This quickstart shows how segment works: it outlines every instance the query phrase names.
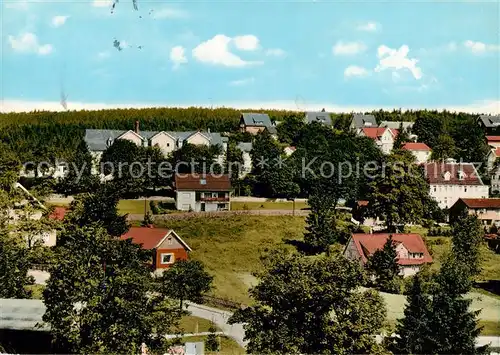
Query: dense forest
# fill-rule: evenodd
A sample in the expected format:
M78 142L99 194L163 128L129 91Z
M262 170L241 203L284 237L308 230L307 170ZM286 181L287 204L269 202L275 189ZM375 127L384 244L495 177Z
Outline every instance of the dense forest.
M71 159L87 128L118 129L132 129L136 120L140 120L141 130L169 130L174 131L210 129L215 132L231 132L237 130L241 112L259 112L268 113L273 121L277 122L285 120L291 116L302 117L304 112L277 110L240 110L229 108L207 108L192 107L188 108L166 108L120 109L92 111L74 111L58 112L38 111L27 113L0 113L0 140L6 143L19 154L22 161L36 161L60 159ZM437 146L440 156L450 156L476 159L486 151L484 146L479 149L471 149L470 129L477 130L476 120L478 115L421 110L417 111L402 111L398 110L388 111L379 110L371 112L379 122L386 120L391 121L416 121L419 138L433 148ZM340 121L349 121L350 114L331 114L334 125ZM477 147L477 140L471 145Z

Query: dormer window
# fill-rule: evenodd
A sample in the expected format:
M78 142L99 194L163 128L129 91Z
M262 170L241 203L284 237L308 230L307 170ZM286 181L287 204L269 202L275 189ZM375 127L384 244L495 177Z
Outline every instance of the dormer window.
M206 185L206 179L200 179L200 185Z
M445 181L449 181L451 177L451 173L448 171L447 171L443 174L443 178Z
M114 140L110 137L109 137L106 142L107 147L110 147L112 145L113 141Z

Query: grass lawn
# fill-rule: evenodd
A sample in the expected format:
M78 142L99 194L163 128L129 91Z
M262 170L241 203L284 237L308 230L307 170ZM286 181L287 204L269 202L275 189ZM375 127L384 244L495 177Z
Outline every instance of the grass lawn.
M208 271L215 277L213 295L219 297L242 303L249 304L248 287L253 281L252 272L260 268L259 254L266 248L272 248L282 243L282 238L297 239L302 239L305 225L304 217L280 216L271 216L264 218L258 216L240 215L212 219L202 218L186 221L174 221L164 222L164 226L174 230L192 247L191 258L202 261L206 266Z
M253 210L293 210L293 201L281 202L277 202L267 201L265 202L231 202L231 210L246 210L244 209ZM295 202L295 209L298 210L304 209L308 207L306 202Z
M221 335L223 336L218 336L220 347L219 352L210 352L205 349L205 354L212 354L235 355L240 355L246 353L244 349L235 341L231 338ZM194 336L190 337L183 337L181 340L182 343L189 342L197 342L206 341L206 336Z
M120 214L144 214L145 204L144 200L120 200L118 204L118 209ZM146 200L146 211L150 211L150 209L149 200Z
M194 316L188 315L182 317L179 326L185 333L193 333L208 332L211 324L210 320ZM215 324L216 331L221 331Z

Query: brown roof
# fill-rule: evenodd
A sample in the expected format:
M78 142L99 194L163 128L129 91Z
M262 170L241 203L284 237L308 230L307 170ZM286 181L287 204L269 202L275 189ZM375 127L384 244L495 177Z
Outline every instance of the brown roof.
M500 208L500 198L462 198L458 200L462 200L467 207L472 208Z
M362 259L363 264L367 262L369 256L372 255L378 250L382 249L388 238L392 235L393 242L396 244L402 243L405 248L410 252L415 253L423 253L424 255L423 259L398 259L398 264L403 265L417 265L432 262L432 258L423 240L419 234L392 234L388 233L370 234L364 234L358 233L356 234L352 234L352 238L355 244L357 250Z
M455 163L431 162L429 163L423 164L425 174L428 179L430 184L457 185L483 185L483 184L473 164L469 163ZM445 181L445 173L450 172L450 179ZM463 179L459 179L459 172L463 171Z
M229 175L221 175L199 174L176 174L175 179L175 186L176 190L206 191L227 191L231 190L231 184L230 180Z
M55 207L53 211L48 217L49 219L62 221L64 218L67 211L68 210L64 207Z
M171 234L189 251L192 249L173 231L168 229L161 228L143 227L131 227L128 232L127 232L120 237L121 240L132 239L133 244L140 244L142 248L148 250L155 249L167 236Z
M424 143L416 142L407 142L406 144L405 142L402 148L403 149L413 151L428 151L432 150Z

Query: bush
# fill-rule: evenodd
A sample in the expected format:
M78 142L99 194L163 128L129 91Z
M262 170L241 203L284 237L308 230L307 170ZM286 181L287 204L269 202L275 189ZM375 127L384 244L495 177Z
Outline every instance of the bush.
M150 201L150 209L153 215L155 215L159 214L159 210L157 201Z

